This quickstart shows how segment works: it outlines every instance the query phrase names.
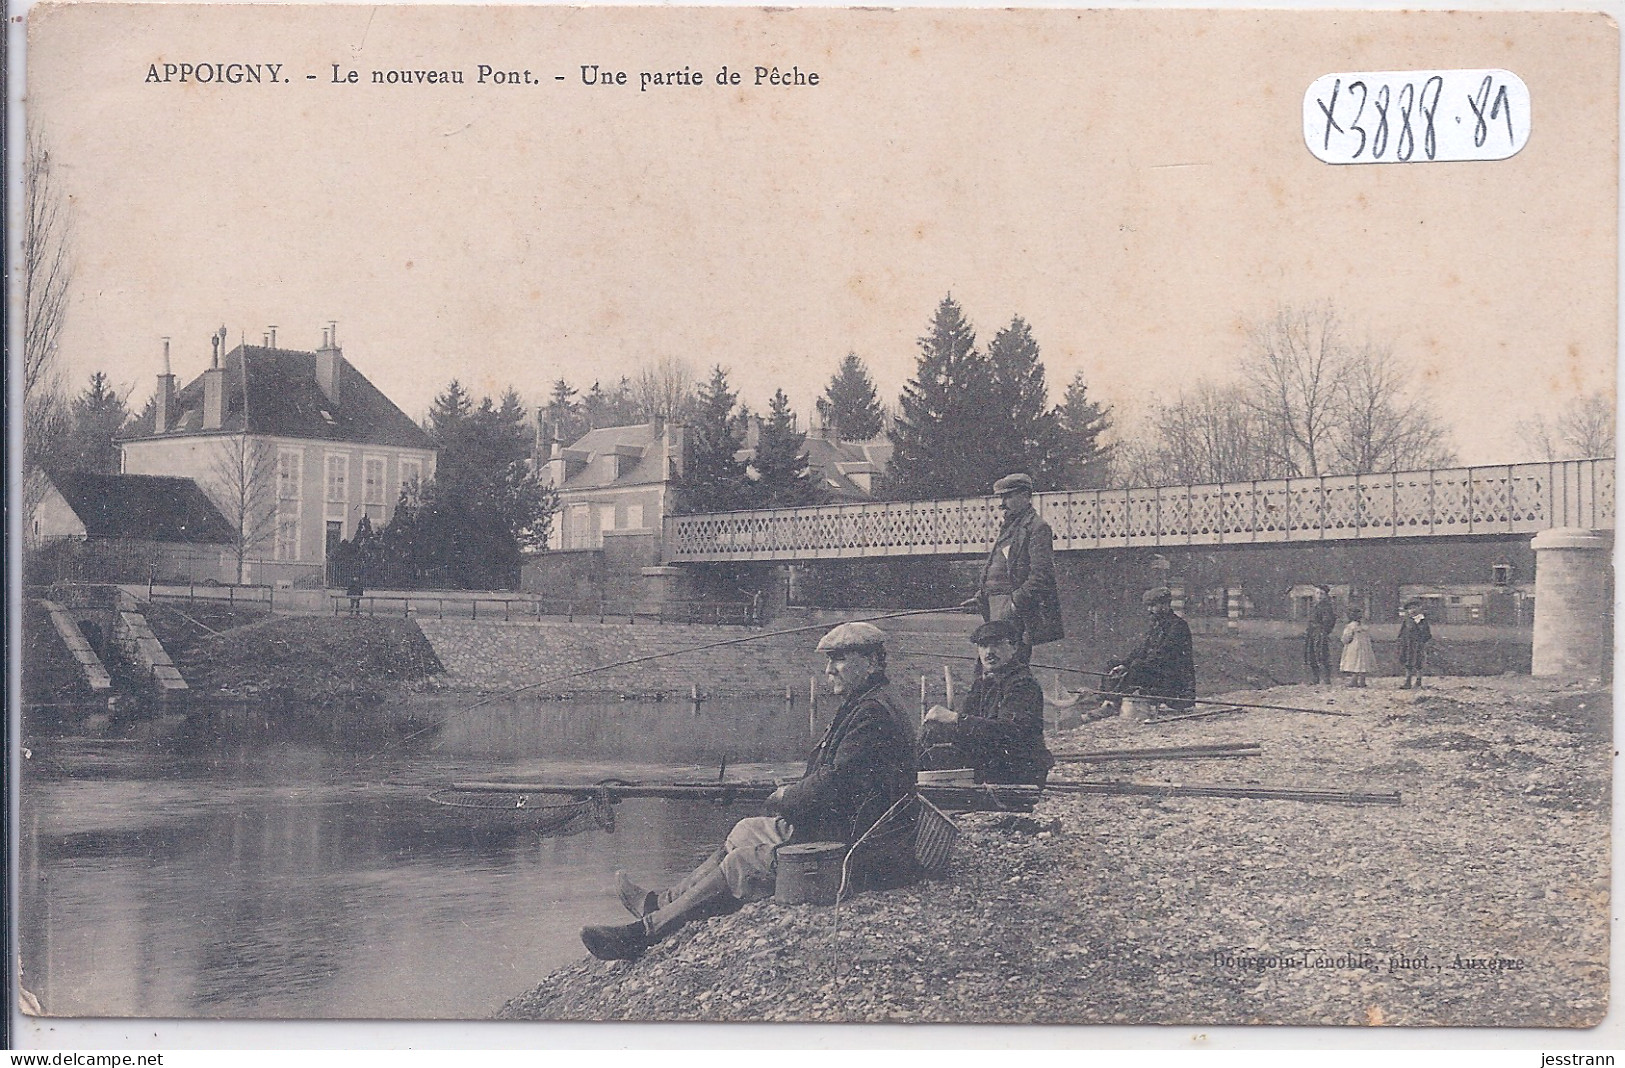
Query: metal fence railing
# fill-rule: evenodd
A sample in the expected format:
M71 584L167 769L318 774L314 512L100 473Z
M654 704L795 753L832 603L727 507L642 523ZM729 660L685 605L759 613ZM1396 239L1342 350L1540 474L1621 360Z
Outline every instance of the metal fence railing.
M1349 540L1536 532L1561 527L1612 528L1614 521L1614 459L1606 458L1417 471L1254 480L1207 485L1066 491L1037 494L1033 504L1053 530L1057 550ZM993 497L929 501L885 501L665 517L664 556L668 562L835 559L884 556L985 554L997 533L1000 513Z

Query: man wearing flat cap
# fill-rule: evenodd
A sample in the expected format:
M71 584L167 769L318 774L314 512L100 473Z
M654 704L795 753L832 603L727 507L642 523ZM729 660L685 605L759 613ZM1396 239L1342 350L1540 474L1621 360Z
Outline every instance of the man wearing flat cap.
M927 711L921 747L921 767L928 770L973 768L977 783L1044 785L1054 761L1044 742L1043 693L1030 669L1014 657L1020 632L1012 621L1003 620L984 623L971 635L982 671L972 685L963 707L958 713L939 705Z
M1019 629L1015 655L1022 664L1030 662L1032 646L1060 640L1064 635L1057 584L1053 564L1053 531L1038 515L1031 503L1033 480L1025 473L1013 473L996 480L992 491L999 496L1003 520L998 536L985 562L977 594L966 605L977 607L985 621L1009 621Z
M912 718L890 692L886 676L885 633L871 624L856 621L835 626L817 645L826 658L825 674L831 691L843 699L834 719L810 755L804 777L775 791L766 801L767 814L740 820L717 851L683 880L663 891L647 890L617 872L619 899L638 920L623 926L588 926L581 931L584 945L598 959L632 959L689 920L726 913L774 894L778 848L789 843L843 842L854 846L849 867L853 887L877 889L900 886L916 877L913 840L916 741Z
M1172 592L1165 586L1146 591L1141 599L1150 620L1146 634L1127 657L1113 660L1101 688L1107 695L1097 715L1110 714L1118 710L1123 696L1139 696L1176 710L1189 709L1195 694L1195 676L1192 639L1188 624L1172 610Z

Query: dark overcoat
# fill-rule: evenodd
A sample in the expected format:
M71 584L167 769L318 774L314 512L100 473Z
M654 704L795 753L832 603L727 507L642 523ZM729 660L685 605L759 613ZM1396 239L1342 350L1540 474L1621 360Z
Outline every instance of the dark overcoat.
M1154 618L1146 634L1124 662L1128 668L1124 682L1126 689L1136 689L1149 696L1182 699L1195 697L1195 675L1192 636L1186 621L1171 612Z
M984 619L992 619L986 580L995 560L1001 553L1006 555L1012 589L1010 595L1014 608L1014 618L1022 626L1025 644L1036 645L1056 641L1065 636L1053 563L1053 532L1033 508L1029 507L1019 515L1005 520L985 563L977 599Z
M916 741L912 718L891 694L884 674L876 673L846 699L809 757L804 778L786 787L778 810L794 825L794 842L833 841L854 843L899 800L913 796L916 788ZM914 876L913 807L910 803L852 857L852 875L859 886L899 885Z
M945 767L973 767L978 782L1043 784L1054 761L1044 741L1044 700L1041 687L1025 664L1011 663L975 678L955 724L927 724L922 764L937 745L948 751L943 761L933 761Z
M1425 616L1407 614L1401 624L1398 637L1398 652L1401 666L1412 671L1420 671L1425 665L1425 646L1431 639L1431 627Z

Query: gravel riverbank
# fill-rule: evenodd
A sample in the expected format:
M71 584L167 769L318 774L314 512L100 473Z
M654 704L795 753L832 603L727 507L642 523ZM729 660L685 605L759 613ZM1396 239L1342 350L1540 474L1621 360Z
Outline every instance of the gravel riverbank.
M501 1009L504 1019L635 1020L1591 1026L1607 1011L1612 694L1603 689L1506 676L1439 680L1422 691L1402 691L1388 678L1362 690L1285 686L1238 693L1235 699L1347 711L1348 718L1257 710L1146 727L1112 719L1051 738L1056 752L1242 741L1261 743L1263 756L1238 759L1057 766L1055 780L1100 779L1400 791L1400 807L1205 798L1049 794L1034 813L960 815L961 837L948 878L889 893L860 895L836 909L763 902L685 929L630 964L583 961L560 969ZM614 900L607 889L604 922L618 922Z

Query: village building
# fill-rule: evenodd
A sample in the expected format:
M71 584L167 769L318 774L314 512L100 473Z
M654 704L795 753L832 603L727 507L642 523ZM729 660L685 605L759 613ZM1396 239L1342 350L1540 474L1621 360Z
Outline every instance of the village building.
M227 352L225 328L212 336L211 366L178 391L170 367L168 338L153 410L121 438L121 466L125 474L165 474L193 478L219 509L231 530L235 557L240 550L243 582L314 587L326 583L326 559L342 540L352 537L363 515L376 529L390 522L402 490L434 477L436 451L427 433L347 361L336 341L336 324L328 325L315 352L278 348L273 326L260 346L241 344Z
M32 573L60 580L103 582L118 581L200 582L229 581L234 573L233 532L226 519L193 479L170 476L59 472L44 474L30 522L31 546L36 555Z

